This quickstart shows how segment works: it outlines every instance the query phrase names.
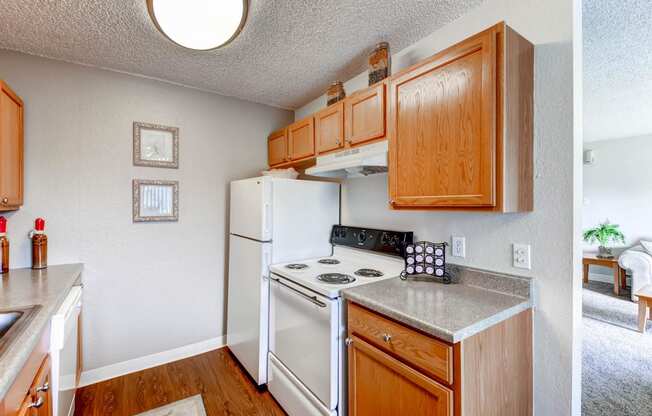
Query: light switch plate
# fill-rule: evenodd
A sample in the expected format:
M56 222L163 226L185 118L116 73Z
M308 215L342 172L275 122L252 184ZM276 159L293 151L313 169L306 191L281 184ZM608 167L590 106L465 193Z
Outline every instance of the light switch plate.
M513 267L517 268L526 269L531 269L531 250L530 245L526 244L519 244L513 243Z
M466 254L465 241L465 237L459 236L452 236L452 246L451 250L452 252L452 256L457 257L465 258Z

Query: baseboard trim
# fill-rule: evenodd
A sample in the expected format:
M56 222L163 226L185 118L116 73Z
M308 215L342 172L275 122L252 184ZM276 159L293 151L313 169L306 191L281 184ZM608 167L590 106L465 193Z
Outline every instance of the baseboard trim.
M225 346L225 337L221 336L196 343L165 351L129 360L94 369L83 371L80 378L79 388L117 377L165 364L214 350Z

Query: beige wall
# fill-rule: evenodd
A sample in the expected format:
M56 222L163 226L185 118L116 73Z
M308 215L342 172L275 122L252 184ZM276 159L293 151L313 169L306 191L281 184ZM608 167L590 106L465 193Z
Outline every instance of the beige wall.
M84 346L86 370L104 366L218 337L224 333L227 194L229 180L255 175L266 163L266 133L291 121L292 113L265 106L151 80L0 50L0 75L25 101L25 205L21 210L8 215L10 231L12 267L26 267L30 263L28 232L36 215L47 219L50 263L85 262ZM131 218L131 182L133 178L171 179L180 181L180 215L178 223L133 224ZM132 167L132 121L152 122L180 127L180 166L179 170Z
M466 259L448 258L452 262L503 272L527 275L536 279L536 309L534 317L534 363L535 411L536 415L567 415L579 410L578 350L573 340L573 316L579 319L579 310L574 299L573 263L574 239L573 204L574 180L573 85L573 2L569 0L540 1L528 0L488 0L466 15L392 56L392 72L398 71L502 20L535 44L535 207L533 213L504 215L454 212L404 212L388 210L387 179L385 175L349 180L343 188L342 222L346 224L383 228L414 230L419 239L450 242L451 235L466 236L467 254ZM511 243L526 243L532 246L532 269L528 271L512 268ZM323 95L294 112L296 120L325 106ZM345 82L345 89L350 93L367 85L367 72Z

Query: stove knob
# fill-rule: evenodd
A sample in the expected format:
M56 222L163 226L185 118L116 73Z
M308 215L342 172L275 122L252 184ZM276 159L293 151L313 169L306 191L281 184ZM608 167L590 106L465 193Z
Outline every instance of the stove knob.
M365 242L367 238L366 232L367 231L363 230L359 232L358 236L358 240L360 243L364 243Z
M381 243L384 245L391 245L391 242L389 236L386 232L383 232L381 236Z
M340 230L340 234L339 234L341 238L346 238L347 232L346 233L346 229L343 228L341 229Z

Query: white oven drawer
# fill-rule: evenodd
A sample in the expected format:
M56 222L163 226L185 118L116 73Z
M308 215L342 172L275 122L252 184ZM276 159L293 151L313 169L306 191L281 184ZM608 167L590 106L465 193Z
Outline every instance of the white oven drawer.
M309 390L329 409L335 409L338 404L338 385L339 351L338 346L339 302L322 296L277 275L271 274L270 320L270 338L269 349L272 354Z

